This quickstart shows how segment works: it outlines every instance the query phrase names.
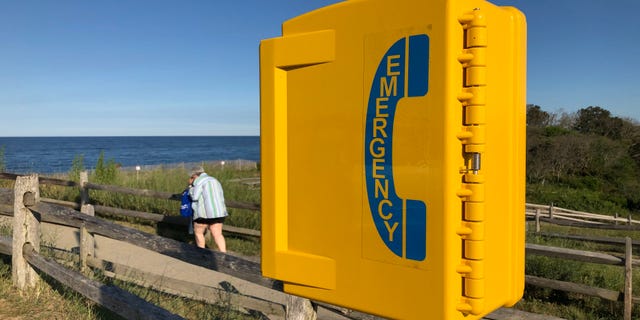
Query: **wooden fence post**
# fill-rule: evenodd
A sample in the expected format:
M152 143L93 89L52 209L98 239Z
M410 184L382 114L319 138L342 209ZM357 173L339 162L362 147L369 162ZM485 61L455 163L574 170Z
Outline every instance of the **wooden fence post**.
M90 189L86 188L86 184L89 182L88 177L88 171L82 171L80 174L80 179L79 184L81 189L80 190L80 204L81 208L85 205L90 203L89 198L89 190Z
M549 219L553 219L553 211L554 209L553 204L552 202L549 206L549 210L548 215L549 213Z
M313 305L310 300L300 297L293 295L287 295L286 303L285 320L317 320L317 306Z
M80 237L79 256L81 272L84 272L87 266L87 260L88 256L95 257L95 241L91 233L87 229L84 221L83 221L80 228L79 233Z
M86 269L87 263L87 256L94 256L94 240L91 234L86 229L84 223L83 223L79 231L80 237L80 248L79 253L80 266L82 273ZM91 216L95 216L95 208L90 204L89 195L89 190L86 186L89 181L88 178L88 171L85 170L80 173L80 185L81 191L80 212Z
M28 243L38 252L40 248L40 228L38 218L27 208L36 204L40 199L38 179L37 175L21 176L16 178L14 189L14 207L13 230L12 259L12 280L14 285L20 290L28 288L34 288L40 277L35 270L27 261L23 256L23 246Z
M535 217L536 233L539 233L540 231L540 215L541 211L538 207L538 209L536 209Z
M625 277L624 300L624 320L631 320L633 304L632 289L633 284L632 279L632 240L630 237L626 237L625 252Z

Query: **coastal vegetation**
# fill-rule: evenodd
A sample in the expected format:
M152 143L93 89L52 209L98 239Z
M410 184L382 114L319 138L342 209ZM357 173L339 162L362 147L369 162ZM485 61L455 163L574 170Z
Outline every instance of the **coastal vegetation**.
M629 214L636 215L640 210L640 125L634 120L617 117L601 107L588 107L573 113L550 113L535 105L528 105L527 110L527 201L531 203L554 204L558 206L582 211L625 215Z

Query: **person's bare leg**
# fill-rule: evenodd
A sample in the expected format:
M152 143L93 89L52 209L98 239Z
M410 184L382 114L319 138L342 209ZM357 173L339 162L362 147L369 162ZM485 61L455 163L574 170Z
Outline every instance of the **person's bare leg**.
M199 224L201 223L194 222L194 233L196 245L201 248L205 248L205 233L207 228L207 224Z
M221 252L226 252L226 242L224 237L222 233L222 229L223 223L214 223L209 226L209 229L214 240L218 248Z

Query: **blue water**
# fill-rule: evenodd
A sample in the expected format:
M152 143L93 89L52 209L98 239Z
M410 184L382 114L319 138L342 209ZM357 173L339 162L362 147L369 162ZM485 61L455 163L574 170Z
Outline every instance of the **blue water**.
M85 169L94 169L101 152L104 152L104 161L113 160L123 167L131 167L149 165L174 164L208 161L229 160L244 160L259 161L260 153L260 142L258 136L236 136L164 137L0 137L0 150L4 149L4 156L0 161L4 161L5 171L12 173L54 173L67 172L71 169L74 158L82 156Z

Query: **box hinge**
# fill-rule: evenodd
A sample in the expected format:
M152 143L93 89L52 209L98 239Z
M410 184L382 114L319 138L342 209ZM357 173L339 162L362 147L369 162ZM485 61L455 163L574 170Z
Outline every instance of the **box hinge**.
M460 300L457 305L457 310L464 314L480 315L484 310L485 286L485 275L484 270L485 248L484 222L485 216L485 187L481 162L484 155L486 139L486 104L487 68L486 63L487 29L486 19L481 10L476 9L462 16L459 20L464 32L463 48L458 58L462 68L462 87L458 97L462 108L462 127L456 138L460 140L465 164L461 167L462 185L457 195L461 200L463 210L460 226L457 233L461 240L463 249L461 260L456 270L461 277L461 286L462 290Z

